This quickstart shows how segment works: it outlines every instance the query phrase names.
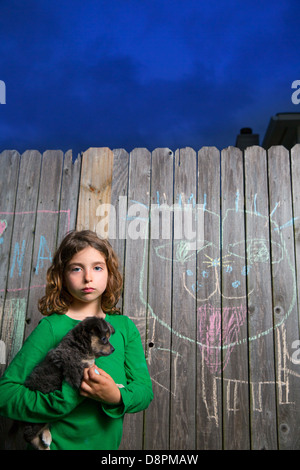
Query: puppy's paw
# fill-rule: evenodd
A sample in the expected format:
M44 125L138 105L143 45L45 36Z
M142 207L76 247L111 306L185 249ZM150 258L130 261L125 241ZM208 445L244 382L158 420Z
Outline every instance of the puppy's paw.
M40 438L42 442L45 447L44 451L45 450L50 450L50 445L52 441L52 436L50 431L47 427L42 433L40 436Z

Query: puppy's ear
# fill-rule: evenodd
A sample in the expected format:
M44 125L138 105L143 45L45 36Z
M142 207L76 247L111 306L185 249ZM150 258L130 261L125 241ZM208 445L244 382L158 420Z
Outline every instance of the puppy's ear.
M54 350L49 351L48 355L48 359L55 365L61 369L62 363L61 351L57 349L52 349Z
M114 334L115 333L115 329L114 328L111 324L107 323L109 328L110 334Z

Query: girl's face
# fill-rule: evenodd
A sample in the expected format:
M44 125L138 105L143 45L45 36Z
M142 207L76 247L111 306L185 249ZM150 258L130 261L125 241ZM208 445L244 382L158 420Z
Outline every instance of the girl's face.
M99 302L99 307L101 304L101 296L106 289L108 277L108 272L105 259L102 253L90 246L88 246L73 256L66 266L64 277L66 288L73 298L75 302L88 303L93 302L91 303Z

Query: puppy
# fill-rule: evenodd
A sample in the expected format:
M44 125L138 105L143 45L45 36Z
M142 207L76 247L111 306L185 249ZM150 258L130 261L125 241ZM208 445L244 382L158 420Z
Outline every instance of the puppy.
M114 333L113 327L103 319L95 317L89 317L79 323L71 330L66 335L61 341L56 348L50 350L43 361L34 368L32 372L25 381L25 386L32 390L38 390L44 393L49 393L57 390L61 390L63 379L73 387L79 389L82 381L84 368L89 367L94 364L95 359L101 356L106 356L111 354L115 350L109 341L110 335ZM22 423L24 439L32 445L36 450L50 450L50 446L52 439L48 423Z

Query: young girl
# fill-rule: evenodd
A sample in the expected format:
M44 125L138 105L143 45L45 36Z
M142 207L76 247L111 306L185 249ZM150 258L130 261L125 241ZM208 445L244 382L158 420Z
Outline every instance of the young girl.
M115 306L119 298L122 286L122 279L118 269L117 259L109 243L98 238L95 233L88 231L73 231L64 238L54 257L53 262L48 270L45 296L39 301L39 310L45 316L27 339L22 348L10 364L0 381L0 414L15 420L50 423L52 438L51 450L117 450L121 442L124 414L137 412L146 409L153 398L151 381L149 375L139 332L133 322L127 317L120 315ZM48 394L30 390L23 385L26 378L51 348L55 347L71 328L88 316L98 316L106 319L116 330L109 340L116 350L109 356L96 359L96 366L85 369L84 376L79 393L64 381L62 389Z

